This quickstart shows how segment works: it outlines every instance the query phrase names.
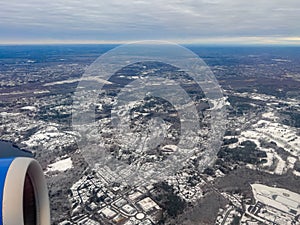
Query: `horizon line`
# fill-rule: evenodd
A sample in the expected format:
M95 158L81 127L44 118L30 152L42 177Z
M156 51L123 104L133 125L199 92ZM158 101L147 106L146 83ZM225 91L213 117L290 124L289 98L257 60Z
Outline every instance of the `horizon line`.
M153 39L153 41L164 41L178 44L183 45L221 45L245 46L249 45L270 46L300 46L300 37L297 36L293 37L281 37L277 36L269 37L261 37L251 36L249 37L213 37L209 38L187 39ZM43 39L38 40L28 40L24 41L16 40L11 41L5 40L0 40L0 45L73 45L79 45L106 44L117 45L133 43L141 41L148 41L147 39L133 40L113 40L109 41L105 40L77 40Z

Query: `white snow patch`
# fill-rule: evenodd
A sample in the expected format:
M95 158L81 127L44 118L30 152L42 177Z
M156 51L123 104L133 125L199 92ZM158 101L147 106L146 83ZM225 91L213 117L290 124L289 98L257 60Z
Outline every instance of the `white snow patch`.
M49 165L48 165L46 173L49 172L54 171L58 171L62 172L72 168L73 166L73 164L71 158L69 157L70 158L63 159Z
M50 91L46 90L42 90L38 91L34 91L33 93L35 94L39 94L50 93Z
M12 113L6 112L2 112L1 111L0 116L5 117L15 117L21 115L21 113Z
M81 77L83 78L73 79L65 80L53 82L44 84L43 86L49 86L65 84L69 84L82 81L84 80L85 81L93 81L104 84L112 84L112 83L106 80L102 79L98 77Z
M35 111L37 111L37 108L34 106L25 106L20 109L22 110Z
M294 169L293 174L300 177L300 172L299 172L295 170Z
M287 159L288 169L293 169L294 167L294 165L297 160L295 157L288 157Z
M277 166L274 172L276 174L283 174L286 170L286 163L282 158L278 156L277 158L278 160Z
M271 119L275 118L275 116L274 112L265 112L267 113L263 113L262 116L262 117L267 119Z

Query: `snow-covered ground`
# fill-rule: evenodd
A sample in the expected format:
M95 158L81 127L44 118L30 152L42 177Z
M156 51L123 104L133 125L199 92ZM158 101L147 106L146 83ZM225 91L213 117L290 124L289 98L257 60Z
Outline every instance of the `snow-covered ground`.
M46 172L46 173L56 171L63 172L69 169L73 168L73 164L71 159L69 156L68 158L59 160L49 165L48 166Z
M258 121L258 123L254 125L255 131L258 132L258 135L265 138L273 141L276 142L277 146L284 148L287 151L291 154L295 156L299 156L300 150L300 139L298 139L298 137L296 129L292 127L275 122L272 122L267 120L261 119L263 120Z
M286 173L289 169L293 169L295 163L300 157L300 139L297 134L297 129L293 127L282 124L278 122L279 119L274 112L270 111L263 113L261 119L251 126L253 128L243 131L238 138L240 143L247 140L253 141L257 145L259 149L266 152L267 156L267 162L262 165L262 169L266 169L266 172L278 174L282 174ZM266 148L261 146L261 141L271 142L276 143L277 147L281 147L289 156L287 161L278 153L272 148ZM235 143L228 146L232 148L237 147L238 143ZM273 166L274 167L271 172L269 168ZM294 172L295 175L300 175L300 173ZM250 169L254 166L249 165Z
M37 108L34 106L25 106L20 109L24 110L33 111L37 111Z
M43 86L49 86L58 85L67 84L83 81L83 80L86 81L94 81L99 83L108 84L112 84L111 82L104 80L98 77L82 77L84 78L72 79L65 80L53 82L44 84Z
M53 123L42 128L37 132L30 136L28 140L23 141L22 144L24 144L30 148L41 146L43 146L43 150L50 151L55 149L55 147L60 146L65 146L76 141L76 134L73 133L75 132L61 131L59 130L59 126Z

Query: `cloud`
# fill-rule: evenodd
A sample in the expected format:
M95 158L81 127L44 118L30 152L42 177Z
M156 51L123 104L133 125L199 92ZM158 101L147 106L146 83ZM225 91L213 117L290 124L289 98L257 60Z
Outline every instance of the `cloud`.
M84 1L74 0L26 0L12 0L0 2L0 26L2 39L37 39L86 40L117 40L162 39L179 39L183 40L211 37L281 36L286 37L300 35L300 12L300 2L296 0L286 0L283 5L282 0L254 0L250 1L230 0L154 0L150 1L140 0L128 0L124 1L114 0L88 0Z

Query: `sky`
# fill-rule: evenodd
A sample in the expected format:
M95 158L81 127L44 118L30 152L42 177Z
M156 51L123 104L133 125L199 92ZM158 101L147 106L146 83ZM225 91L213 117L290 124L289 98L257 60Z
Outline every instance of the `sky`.
M106 43L119 43L143 40L162 40L180 43L229 44L293 44L300 45L300 0L184 0L65 0L1 0L0 5L0 43Z

